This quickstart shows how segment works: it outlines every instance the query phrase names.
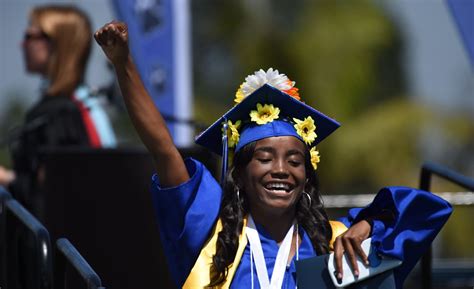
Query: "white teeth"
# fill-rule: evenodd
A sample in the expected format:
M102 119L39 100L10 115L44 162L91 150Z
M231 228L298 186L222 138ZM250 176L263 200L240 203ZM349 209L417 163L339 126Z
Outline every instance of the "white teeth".
M290 189L289 185L284 183L270 183L266 185L266 188L270 190L282 190L289 191Z

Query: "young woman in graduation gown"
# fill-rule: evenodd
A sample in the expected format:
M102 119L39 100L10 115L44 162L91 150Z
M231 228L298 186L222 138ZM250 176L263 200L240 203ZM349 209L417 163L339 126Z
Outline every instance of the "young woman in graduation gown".
M247 77L236 93L236 105L197 138L198 143L223 156L223 162L229 160L229 169L222 187L201 163L193 159L183 159L174 144L163 119L141 82L129 53L127 28L123 23L111 22L95 32L95 38L113 64L131 118L144 143L153 157L157 174L153 176L153 200L162 240L171 273L179 288L295 288L297 277L294 261L334 251L336 258L336 276L342 278L341 260L344 253L348 256L353 268L351 274L358 275L356 254L369 266L367 257L361 249L361 242L371 236L378 253L397 258L404 262L395 271L396 284L400 289L404 279L436 235L451 213L451 205L430 193L404 187L390 187L382 189L367 208L351 210L348 217L339 222L329 221L323 207L317 187L315 172L320 158L315 146L336 129L338 123L300 101L297 88L286 76L273 69L259 71ZM235 154L230 161L229 154Z

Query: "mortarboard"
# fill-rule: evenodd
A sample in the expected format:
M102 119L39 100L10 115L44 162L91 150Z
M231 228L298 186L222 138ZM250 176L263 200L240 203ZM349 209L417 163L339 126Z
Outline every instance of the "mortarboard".
M319 160L319 152L315 151L315 146L336 130L340 126L338 122L302 102L299 97L298 90L286 76L271 68L266 71L260 70L247 77L245 82L240 87L236 94L236 105L227 112L196 138L196 143L205 147L217 154L222 155L223 159L223 177L227 166L227 154L229 149L237 151L249 143L269 137L280 136L294 136L305 142L314 158L313 165L316 169L316 164Z

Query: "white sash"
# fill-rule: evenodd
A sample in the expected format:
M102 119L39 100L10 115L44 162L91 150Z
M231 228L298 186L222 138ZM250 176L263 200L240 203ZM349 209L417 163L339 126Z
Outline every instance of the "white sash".
M280 289L282 286L286 267L291 247L294 228L294 224L291 226L279 248L270 282L268 276L268 272L258 232L253 219L251 215L249 215L246 232L247 237L249 241L251 254L252 280L252 289L253 287L253 276L252 255L255 260L255 265L260 286L263 289Z

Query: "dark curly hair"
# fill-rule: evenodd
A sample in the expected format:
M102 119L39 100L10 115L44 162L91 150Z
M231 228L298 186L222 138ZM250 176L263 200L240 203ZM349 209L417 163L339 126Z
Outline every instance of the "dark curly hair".
M228 269L233 262L238 248L239 238L243 228L243 218L249 211L249 205L244 192L240 192L239 197L237 195L237 179L239 175L245 168L252 159L256 142L251 142L234 155L233 164L227 173L223 189L223 196L219 216L222 222L223 227L221 232L219 232L216 247L216 253L213 257L213 262L211 266L211 279L208 287L213 287L221 284L226 280L228 273ZM296 217L298 224L300 224L308 235L317 254L325 254L329 252L329 242L332 236L332 232L327 215L324 209L321 197L318 188L318 182L316 174L311 163L309 150L305 151L305 168L308 181L304 189L311 197L311 207L308 201L301 198L298 201L296 207Z

